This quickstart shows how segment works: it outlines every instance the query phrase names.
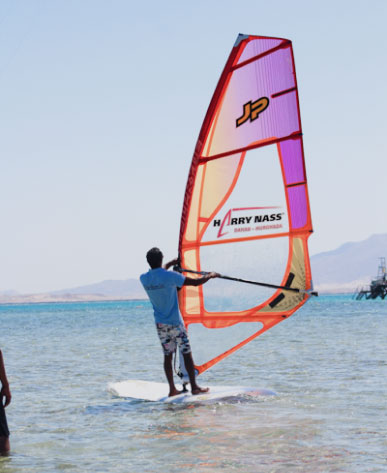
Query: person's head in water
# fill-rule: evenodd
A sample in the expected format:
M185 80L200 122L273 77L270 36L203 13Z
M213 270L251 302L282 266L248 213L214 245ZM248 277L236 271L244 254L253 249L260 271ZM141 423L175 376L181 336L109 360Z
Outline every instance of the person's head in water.
M146 255L146 260L147 258L148 263L152 269L160 268L162 265L163 255L160 249L156 247L154 247L149 250Z

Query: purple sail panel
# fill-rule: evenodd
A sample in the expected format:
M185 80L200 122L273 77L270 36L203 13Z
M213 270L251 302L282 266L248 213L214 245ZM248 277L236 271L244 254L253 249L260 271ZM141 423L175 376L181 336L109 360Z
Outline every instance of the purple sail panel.
M290 48L286 48L274 52L260 59L247 64L235 70L232 74L218 114L214 120L213 127L206 141L203 156L210 156L241 149L268 140L276 140L300 132L296 87L291 52ZM255 103L263 98L267 101L267 106L259 115L249 116Z
M290 211L291 221L291 225L293 229L297 229L302 228L307 224L307 219L308 211L306 193L305 185L301 185L299 186L291 187L287 189Z
M256 39L248 42L245 47L239 59L238 64L243 62L268 51L280 45L284 41L280 39L270 38L263 38L261 39Z
M303 164L302 149L301 139L290 139L279 144L280 152L281 159L285 177L285 184L287 185L304 182L305 180L304 168Z

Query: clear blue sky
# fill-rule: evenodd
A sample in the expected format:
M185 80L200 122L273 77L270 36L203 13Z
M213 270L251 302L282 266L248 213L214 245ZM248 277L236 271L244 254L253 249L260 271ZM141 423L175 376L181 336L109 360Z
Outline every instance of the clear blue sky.
M135 277L146 268L144 255L149 246L160 245L168 259L176 255L182 201L191 158L199 130L217 81L238 33L284 37L292 40L295 54L314 232L309 241L312 254L332 249L347 241L363 240L372 234L387 232L386 200L387 162L386 158L387 2L383 0L357 1L242 1L216 0L135 2L120 0L2 0L0 4L0 195L1 217L0 248L0 290L13 289L23 292L49 291L111 279Z

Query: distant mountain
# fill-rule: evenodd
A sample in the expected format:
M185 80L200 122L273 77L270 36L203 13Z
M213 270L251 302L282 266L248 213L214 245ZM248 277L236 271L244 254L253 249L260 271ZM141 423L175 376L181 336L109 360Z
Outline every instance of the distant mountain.
M312 274L315 289L322 293L326 292L353 292L357 287L368 285L372 278L376 277L380 257L387 256L387 234L378 234L360 242L349 242L332 251L320 253L311 257ZM128 279L126 280L108 280L93 284L50 292L51 293L22 295L12 291L0 292L0 303L58 302L67 301L87 301L145 299L146 295L138 279Z
M108 280L89 285L54 291L49 293L31 294L19 294L14 292L8 291L0 293L0 303L26 303L59 302L79 302L94 301L117 300L146 299L146 294L142 287L138 279L128 279L126 280Z
M368 285L377 274L380 257L387 257L387 234L377 234L372 236L365 240L358 242L349 242L332 251L320 253L311 257L312 276L315 288L321 292L353 292L358 286Z
M146 296L145 292L139 280L137 279L128 279L126 280L107 280L93 284L69 289L65 289L51 292L50 294L61 296L70 294L75 295L94 295L106 297L129 299L136 299L145 298Z

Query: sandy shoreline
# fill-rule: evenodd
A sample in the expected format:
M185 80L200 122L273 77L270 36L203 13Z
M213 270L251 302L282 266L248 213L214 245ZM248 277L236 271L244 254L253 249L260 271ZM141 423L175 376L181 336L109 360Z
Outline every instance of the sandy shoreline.
M11 304L34 304L51 303L92 302L107 302L132 301L136 300L141 301L146 300L145 298L135 297L115 297L95 294L93 295L81 295L71 294L56 296L57 295L37 294L31 295L22 295L5 297L7 296L0 297L0 305Z
M144 301L148 299L143 297L123 296L119 296L115 297L101 294L63 294L59 295L49 294L32 294L28 295L0 296L0 305L13 304L31 304L54 303L95 302L107 302ZM349 294L353 294L353 291L344 291L339 289L335 290L320 290L317 288L319 295L330 295Z

